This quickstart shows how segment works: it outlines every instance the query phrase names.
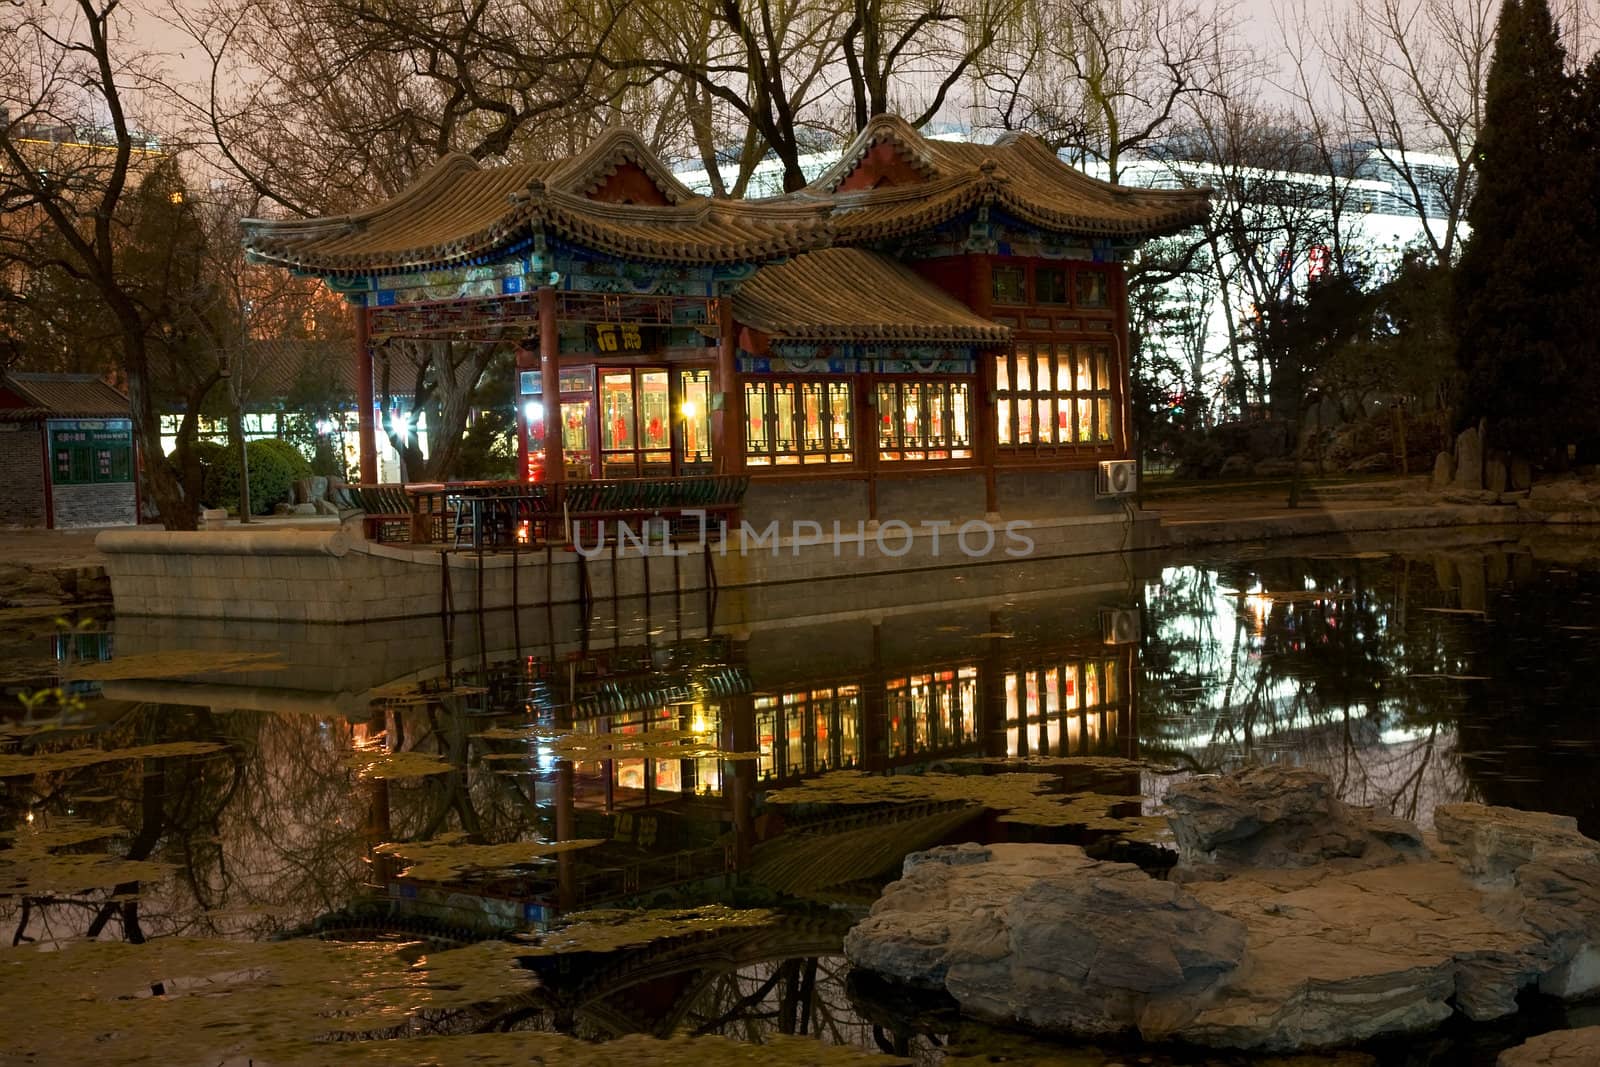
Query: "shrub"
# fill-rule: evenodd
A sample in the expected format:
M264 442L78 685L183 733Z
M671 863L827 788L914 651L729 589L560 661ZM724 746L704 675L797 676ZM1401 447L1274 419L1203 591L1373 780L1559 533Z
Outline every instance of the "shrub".
M284 441L273 439L249 441L248 448L250 472L249 481L252 512L256 514L270 514L275 505L291 499L294 481L311 476L311 465L295 447ZM239 491L239 459L237 451L230 447L222 450L213 463L206 481L206 490L203 502L209 507L236 507Z

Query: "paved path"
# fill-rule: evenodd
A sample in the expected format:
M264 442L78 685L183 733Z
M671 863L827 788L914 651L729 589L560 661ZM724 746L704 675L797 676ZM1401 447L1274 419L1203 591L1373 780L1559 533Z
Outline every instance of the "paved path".
M1302 488L1302 506L1292 509L1287 506L1287 481L1210 484L1187 483L1178 488L1151 487L1144 496L1142 509L1159 515L1165 523L1223 521L1233 519L1278 518L1322 512L1429 506L1427 477L1419 476L1353 481L1344 480L1324 481L1309 480Z
M0 568L9 565L48 570L104 565L104 556L94 548L94 540L102 528L67 530L50 530L0 526ZM249 529L330 528L339 525L336 517L264 517L253 520ZM234 520L226 524L229 529L246 528Z

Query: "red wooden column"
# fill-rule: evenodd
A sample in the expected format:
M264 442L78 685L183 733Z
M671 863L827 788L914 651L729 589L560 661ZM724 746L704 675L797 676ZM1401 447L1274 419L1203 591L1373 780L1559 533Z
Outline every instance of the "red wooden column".
M1111 273L1118 317L1114 328L1119 350L1113 402L1115 407L1118 430L1115 443L1120 458L1138 459L1134 453L1131 402L1131 310L1129 306L1127 278L1124 266L1117 262Z
M355 332L359 454L359 478L362 483L371 484L378 482L380 478L376 443L374 371L370 339L370 311L365 305L357 304L352 306L355 323Z
M539 344L539 359L545 432L544 447L544 482L555 487L565 481L560 399L559 354L559 338L557 316L557 295L553 286L540 287L538 298Z
M725 295L717 300L718 325L717 388L722 397L721 410L713 412L713 434L714 468L718 474L742 474L745 465L743 393L737 370L737 332L734 320L732 297Z
M995 356L1005 353L1005 349L980 347L975 350L979 361L975 392L977 447L975 451L984 472L986 514L994 515L999 511L997 470L998 448L998 421L996 407L997 378ZM986 319L993 318L991 273L992 263L989 256L969 256L969 305L978 314Z

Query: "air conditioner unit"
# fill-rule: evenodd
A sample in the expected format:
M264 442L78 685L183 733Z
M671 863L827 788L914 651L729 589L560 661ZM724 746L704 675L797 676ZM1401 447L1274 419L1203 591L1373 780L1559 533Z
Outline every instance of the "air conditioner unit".
M1133 494L1137 488L1137 468L1135 460L1109 460L1099 462L1096 492L1098 496L1116 496Z
M1127 609L1109 609L1100 611L1100 616L1103 644L1110 645L1132 644L1139 642L1140 632L1140 612L1136 607Z

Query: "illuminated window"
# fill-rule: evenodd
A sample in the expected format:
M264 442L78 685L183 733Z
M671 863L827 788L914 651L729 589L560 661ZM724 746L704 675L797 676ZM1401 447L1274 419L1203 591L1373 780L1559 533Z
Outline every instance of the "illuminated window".
M708 471L712 464L710 424L710 371L706 369L602 369L598 376L598 425L593 429L600 445L601 477L663 476ZM563 371L563 445L571 478L574 465L587 468L589 462L590 402L577 395L592 388L588 370L580 374Z
M713 461L710 425L711 387L710 370L680 370L676 372L678 380L678 434L676 445L679 453L682 470L687 473L709 471Z
M746 381L744 388L746 427L745 441L747 466L781 466L853 462L852 392L849 382L824 379Z
M1115 439L1111 346L1104 343L1027 343L996 357L997 443L1004 448L1045 453L1108 445Z
M963 381L881 380L877 387L877 417L880 459L888 461L914 461L967 459L972 456L971 385Z

